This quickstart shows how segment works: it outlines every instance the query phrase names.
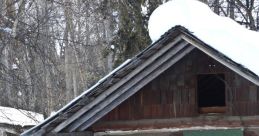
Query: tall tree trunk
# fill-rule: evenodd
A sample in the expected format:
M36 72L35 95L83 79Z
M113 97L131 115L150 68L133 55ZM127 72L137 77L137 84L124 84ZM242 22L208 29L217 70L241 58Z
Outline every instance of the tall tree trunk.
M73 29L74 29L73 25L72 12L69 6L69 3L71 3L71 1L67 0L65 5L64 7L64 11L66 23L66 27L64 36L65 42L65 68L66 78L65 76L66 82L66 94L67 100L70 100L76 96L78 91L77 85L76 66L76 61L74 49L75 46L73 42L75 41L74 34L75 34Z
M229 16L231 19L235 19L235 1L233 0L229 0L228 6L229 8Z
M214 4L213 2L214 8L214 12L219 15L220 13L220 9L219 0L214 0Z

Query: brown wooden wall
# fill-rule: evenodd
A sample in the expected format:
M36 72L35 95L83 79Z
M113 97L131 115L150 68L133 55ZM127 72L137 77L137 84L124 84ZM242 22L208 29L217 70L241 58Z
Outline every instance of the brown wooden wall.
M144 87L137 93L124 102L104 117L102 120L127 120L150 119L159 119L181 117L190 117L199 115L197 107L197 99L196 95L197 81L197 74L210 74L221 73L225 75L226 87L226 102L227 110L226 115L259 115L259 87L258 87L217 62L200 51L196 49L166 71L150 83Z

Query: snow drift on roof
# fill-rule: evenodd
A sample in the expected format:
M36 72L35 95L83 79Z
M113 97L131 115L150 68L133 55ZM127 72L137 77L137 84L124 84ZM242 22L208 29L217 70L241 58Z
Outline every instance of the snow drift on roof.
M252 71L259 76L259 41L258 43L259 33L257 32L248 30L234 21L229 18L219 16L212 12L208 6L198 1L194 0L174 0L166 3L158 7L152 14L150 18L148 27L150 36L153 42L154 42L160 38L160 36L176 25L180 25L186 28L190 31L201 40L212 47L225 55L230 58L237 63L242 65Z
M40 122L44 120L43 115L41 114L29 111L23 110L7 107L0 107L0 123L8 124L12 125L29 126L37 125Z

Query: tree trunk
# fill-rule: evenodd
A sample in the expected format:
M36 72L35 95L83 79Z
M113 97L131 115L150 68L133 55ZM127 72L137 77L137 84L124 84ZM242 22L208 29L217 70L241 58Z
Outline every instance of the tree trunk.
M235 1L234 0L230 0L228 4L229 8L229 16L231 19L235 19L235 15L234 17L235 13Z
M214 8L214 12L219 15L220 13L220 9L219 0L214 0L214 4L213 2Z

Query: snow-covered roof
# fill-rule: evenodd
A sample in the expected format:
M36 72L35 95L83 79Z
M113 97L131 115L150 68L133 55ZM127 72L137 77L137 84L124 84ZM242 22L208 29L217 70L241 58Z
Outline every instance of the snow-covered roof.
M29 111L18 109L7 107L0 107L0 123L12 125L27 126L32 126L36 125L40 122L44 120L44 118L42 114L37 113Z
M161 35L162 35L170 29L175 26L180 25L188 29L194 35L204 42L231 59L236 62L247 68L259 76L259 65L258 61L259 57L259 41L258 43L259 33L257 32L248 30L234 21L229 18L219 16L212 12L208 6L196 0L174 0L166 3L158 7L152 14L149 21L149 33L152 40L154 42L159 39Z

